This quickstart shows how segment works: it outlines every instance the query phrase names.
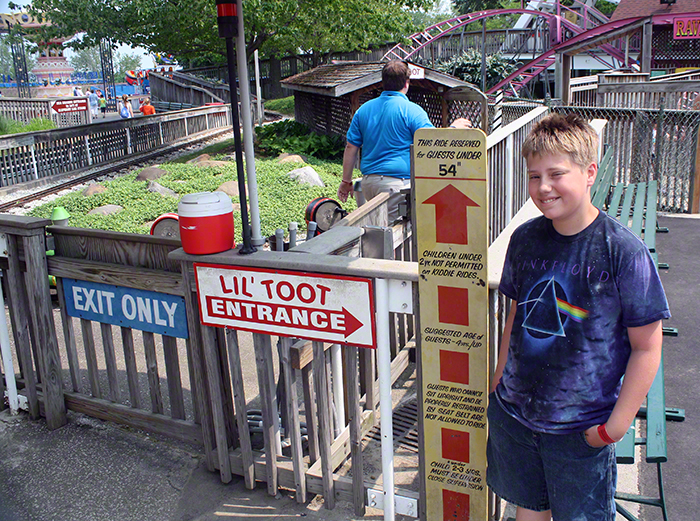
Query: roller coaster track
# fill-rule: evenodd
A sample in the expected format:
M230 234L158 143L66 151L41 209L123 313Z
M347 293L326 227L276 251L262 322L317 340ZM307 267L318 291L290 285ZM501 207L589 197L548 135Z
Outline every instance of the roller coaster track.
M524 14L544 18L549 24L552 29L552 47L520 68L497 85L499 89L507 85L515 96L523 86L554 63L556 50L575 40L579 41L601 34L600 29L611 26L610 30L618 27L621 23L615 22L603 24L588 30L584 30L561 15L529 9L493 9L471 13L440 22L431 26L420 32L409 36L410 44L398 44L388 51L383 58L387 60L396 58L410 61L421 50L433 42L474 22L498 16L513 14ZM598 47L612 58L623 65L625 57L623 52L608 44L603 44ZM593 55L607 67L615 68L614 62L608 63L599 56ZM567 32L573 34L573 38L567 38ZM494 87L487 92L495 92ZM601 19L605 19L603 15L599 13Z
M587 31L583 31L574 37L558 44L531 61L522 66L488 90L487 94L493 93L509 85L513 92L517 93L516 85L523 85L534 76L532 75L526 80L515 81L521 75L532 74L532 70L537 70L537 74L549 66L554 62L556 53L559 50L585 41L604 34L622 29L628 26L632 26L639 23L643 18L637 17L610 22ZM602 49L605 45L599 47ZM619 61L623 62L624 58Z

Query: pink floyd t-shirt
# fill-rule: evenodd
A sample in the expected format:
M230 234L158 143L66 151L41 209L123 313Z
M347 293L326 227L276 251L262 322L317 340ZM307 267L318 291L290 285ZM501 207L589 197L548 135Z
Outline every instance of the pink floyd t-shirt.
M601 211L593 223L576 235L564 236L557 233L549 219L538 217L520 226L511 237L499 290L518 303L506 366L496 392L497 399L510 414L534 431L564 433L578 432L607 420L617 399L631 349L626 328L643 326L670 317L668 303L654 262L645 244L634 233Z

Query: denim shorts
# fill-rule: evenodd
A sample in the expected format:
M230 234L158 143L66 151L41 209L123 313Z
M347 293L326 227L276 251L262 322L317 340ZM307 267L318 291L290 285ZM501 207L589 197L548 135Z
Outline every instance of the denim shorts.
M615 521L614 497L617 473L614 444L596 449L587 443L583 432L568 434L550 434L534 432L504 411L497 398L491 393L488 409L489 433L487 448L487 481L493 492L513 505L536 511L552 510L553 521Z

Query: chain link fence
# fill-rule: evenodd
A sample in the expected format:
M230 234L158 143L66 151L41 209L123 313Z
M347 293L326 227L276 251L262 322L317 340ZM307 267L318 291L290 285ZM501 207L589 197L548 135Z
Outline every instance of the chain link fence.
M696 151L698 147L698 130L700 126L700 110L664 110L663 106L659 109L634 109L566 106L552 108L559 113L575 113L586 119L604 119L608 121L604 134L604 146L613 147L616 172L614 183L633 183L657 179L659 186L658 210L674 213L691 213L693 189L696 175Z

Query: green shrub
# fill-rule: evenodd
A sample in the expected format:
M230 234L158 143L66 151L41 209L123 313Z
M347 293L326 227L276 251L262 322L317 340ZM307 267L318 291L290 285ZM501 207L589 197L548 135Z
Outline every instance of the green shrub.
M290 116L294 117L294 96L289 97L266 101L265 104L265 109L268 110L278 112Z
M332 160L342 157L344 145L341 137L322 135L311 131L304 125L293 120L284 120L279 122L263 126L256 127L256 131L258 152L267 156L276 156L283 152L309 155L319 159Z

